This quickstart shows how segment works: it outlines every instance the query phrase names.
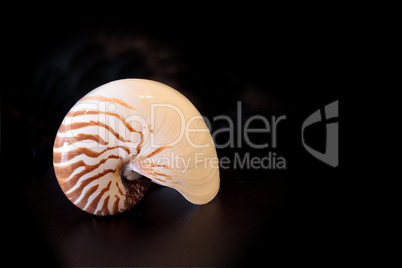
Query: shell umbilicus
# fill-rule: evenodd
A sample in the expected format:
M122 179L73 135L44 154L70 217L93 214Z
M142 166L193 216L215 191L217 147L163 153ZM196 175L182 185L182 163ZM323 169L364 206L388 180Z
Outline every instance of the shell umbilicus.
M191 102L179 92L168 86L155 81L139 79L124 79L111 82L94 89L76 103L65 117L57 133L53 151L53 162L57 179L61 188L71 202L84 211L98 215L113 215L126 211L136 204L144 195L152 182L176 189L189 201L195 204L206 204L215 197L219 189L219 170L215 146L207 126L201 115Z

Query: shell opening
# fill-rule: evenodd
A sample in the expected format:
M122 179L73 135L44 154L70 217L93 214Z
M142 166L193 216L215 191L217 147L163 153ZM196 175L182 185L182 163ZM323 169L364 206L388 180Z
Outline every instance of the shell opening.
M139 179L143 176L142 175L136 172L130 168L128 167L127 167L122 170L121 175L122 179L124 180L124 179L129 181L131 182Z
M139 201L145 194L151 185L151 180L145 177L133 170L128 166L127 166L122 169L120 177L124 187L125 187L125 209L129 209L133 206L139 202Z

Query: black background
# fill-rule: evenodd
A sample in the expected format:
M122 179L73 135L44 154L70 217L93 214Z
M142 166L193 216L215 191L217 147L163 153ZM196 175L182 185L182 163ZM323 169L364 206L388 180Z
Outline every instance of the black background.
M209 12L187 7L180 15L164 12L112 9L108 11L55 9L51 12L41 12L26 19L25 14L15 15L14 27L5 29L4 55L7 71L1 93L1 143L2 165L15 173L11 180L20 197L8 219L15 236L10 243L16 252L29 252L29 258L16 258L16 262L76 266L228 266L263 263L339 263L349 251L343 239L343 210L345 179L340 173L346 169L346 156L342 147L343 130L342 119L345 100L341 96L342 91L351 90L345 85L350 74L346 56L349 52L349 38L342 26L342 19L326 12L306 15L296 11L277 14L275 10L241 9L235 11L226 9ZM269 150L287 159L287 170L248 170L233 169L221 170L221 190L211 203L200 207L191 205L173 190L154 186L142 201L129 212L113 217L99 218L80 211L66 199L57 183L52 166L52 147L55 134L64 116L76 101L95 87L113 80L130 77L154 79L175 87L190 99L203 115L211 119L221 113L236 119L236 104L240 99L243 104L243 121L257 113L268 117L284 115L288 118L278 125L278 148ZM336 168L329 167L306 152L301 143L301 125L310 114L335 100L340 100L340 165ZM308 144L324 151L325 125L316 125L306 132ZM268 149L256 150L244 145L240 148L218 149L218 157L233 157L235 153L265 156ZM256 142L270 142L270 135L257 134L251 137ZM126 39L142 45L125 48L118 47ZM212 124L212 131L227 126ZM224 133L218 140L225 141Z

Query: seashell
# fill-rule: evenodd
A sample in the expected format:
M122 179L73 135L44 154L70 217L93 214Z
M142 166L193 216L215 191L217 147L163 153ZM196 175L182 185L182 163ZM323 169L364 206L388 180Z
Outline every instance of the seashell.
M111 82L94 89L78 101L67 114L58 130L53 149L53 163L58 183L69 200L82 210L97 215L113 215L126 211L138 203L150 186L152 182L176 189L189 201L195 204L206 204L215 197L219 189L219 170L215 146L205 122L198 111L188 99L173 88L155 81L140 79L124 79Z

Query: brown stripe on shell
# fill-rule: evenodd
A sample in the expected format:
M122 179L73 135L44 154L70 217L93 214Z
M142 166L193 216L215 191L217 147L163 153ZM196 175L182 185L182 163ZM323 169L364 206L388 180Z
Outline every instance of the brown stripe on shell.
M134 129L129 122L126 121L125 118L120 115L116 113L104 111L84 110L80 110L78 111L70 111L67 115L66 117L75 117L85 115L94 115L104 113L102 114L113 116L119 119L130 132L134 132L139 134L140 136L140 140L137 146L137 155L140 153L142 146L144 142L144 137L142 132Z
M60 186L64 189L69 189L73 187L78 181L81 177L91 172L110 159L120 159L120 157L116 155L111 155L106 158L103 159L98 163L94 165L86 165L84 161L82 160L79 161L67 166L55 166L55 171L56 175L61 177L60 182ZM84 166L84 170L81 171L70 178L71 174L80 166Z
M119 212L118 207L118 206L120 199L116 194L115 196L115 201L112 208L112 214L117 214Z
M117 171L114 169L104 169L103 172L97 174L86 179L82 181L81 182L79 186L71 192L67 193L66 194L69 199L74 203L80 196L81 195L84 188L90 183L104 176L109 173L113 173Z
M54 152L53 155L53 161L56 165L57 164L64 162L69 161L79 155L83 154L87 156L92 158L96 158L100 156L107 151L115 149L120 148L124 150L129 154L131 153L131 150L125 146L119 145L120 146L115 146L107 148L99 152L93 150L85 147L78 148L65 152Z
M163 145L161 146L149 154L143 157L143 159L149 158L152 157L157 154L161 152L167 148L171 148L171 146L169 145Z
M104 200L104 202L100 211L97 212L97 215L111 215L109 210L108 207L108 202L110 198L110 195L108 195Z
M84 96L84 97L80 99L80 102L91 100L104 101L109 102L113 102L123 106L127 108L135 110L135 108L129 105L123 101L119 99L115 98L109 98L99 95L95 95L97 96Z
M144 168L150 169L153 168L160 167L166 169L170 169L170 167L166 165L162 164L159 164L147 161L148 160L145 160L141 162L141 167Z
M103 189L100 192L92 201L89 205L86 211L90 213L94 213L96 211L98 204L100 200L106 191L107 192L109 190L111 185L112 181L109 181L108 185Z
M72 137L67 137L57 136L55 140L54 147L55 148L60 148L64 146L70 145L78 142L86 140L90 140L94 141L103 146L108 144L109 143L102 139L99 135L91 134L80 133Z
M97 164L92 165L88 165L82 160L77 161L68 165L58 166L57 164L69 161L82 154L88 157L95 158L102 157L102 154L109 150L120 148L126 151L129 156L132 150L125 146L115 146L106 148L99 152L93 150L85 147L75 148L62 152L54 152L53 157L54 157L55 171L61 187L69 199L74 203L81 197L79 201L76 205L90 213L100 215L113 215L128 209L137 204L147 191L151 184L151 180L145 177L140 178L133 181L121 179L120 174L124 164L134 159L125 160L121 157L114 154L107 156L109 157L99 159ZM70 131L92 126L104 128L119 140L123 142L131 142L117 132L110 126L100 121L91 120L88 122L76 122L69 124L62 124L59 129L59 132L54 144L54 148L61 148L66 145L70 145L80 141L89 140L95 141L101 146L105 146L109 143L98 135L94 134L79 133L73 137L63 137L60 134ZM137 133L141 136L136 148L135 161L142 161L158 154L167 148L172 147L169 145L163 145L148 154L144 156L139 156L145 141L143 133L134 129L132 125L122 116L117 113L105 111L87 110L82 110L78 111L70 111L65 117L77 117L87 115L98 115L102 114L115 117L122 123L128 131ZM149 176L158 181L164 182L171 177L158 171L158 173L152 170L157 167L169 169L167 165L161 165L153 163L149 163L148 167L149 171ZM121 159L120 164L114 169L105 169L94 175L80 181L83 176L98 169L102 165L109 159ZM113 102L130 109L135 109L123 101L115 98L108 98L101 96L89 96L81 99L80 101L93 100ZM108 179L108 185L102 189L99 189L101 181L92 186L84 192L84 188L93 182L102 178ZM119 186L118 179L122 180L124 190ZM123 199L123 208L118 208L122 197ZM72 174L79 168L83 168L82 170L72 176ZM90 202L89 199L96 192L98 193ZM103 199L103 203L99 209L99 202ZM113 180L116 188L110 189L113 184ZM148 126L150 133L155 132ZM69 192L73 187L76 187L73 191ZM114 200L110 199L114 194ZM109 211L109 204L111 207Z
M92 126L96 126L105 128L119 140L123 142L132 142L129 140L127 140L118 133L111 127L103 122L90 120L89 122L76 122L69 124L62 124L59 129L59 133L65 133L65 132L74 130L86 127Z
M106 115L113 116L119 119L130 132L135 132L143 134L141 132L134 129L129 122L126 121L125 118L117 113L105 111L87 110L89 111L84 110L80 110L78 111L71 111L65 116L68 117L76 117L84 115L97 115L104 114Z
M137 155L139 155L141 151L144 141L144 137L142 133L141 132L140 141L138 144L136 149Z
M116 183L115 183L118 190L118 193L121 195L123 195L123 193L119 186L118 187L118 183L116 180Z
M159 182L164 182L164 184L167 180L171 180L174 179L170 176L159 172L149 172L151 173L146 174L154 180L161 181ZM157 177L165 177L165 179L159 178Z
M82 209L84 209L88 202L89 197L98 189L99 185L100 184L97 184L86 191L83 197L79 202L75 204L76 206Z

